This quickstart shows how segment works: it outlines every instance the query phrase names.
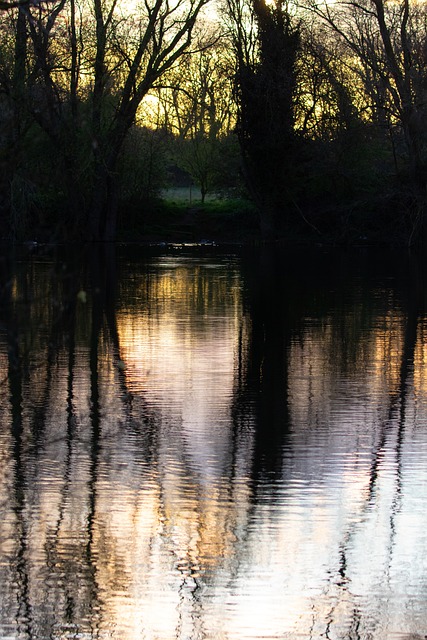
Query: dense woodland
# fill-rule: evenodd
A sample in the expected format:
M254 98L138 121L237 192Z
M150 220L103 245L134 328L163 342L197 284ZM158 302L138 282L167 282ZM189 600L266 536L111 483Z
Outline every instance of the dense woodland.
M427 7L417 0L274 1L252 0L109 0L0 0L0 155L1 161L0 236L9 240L114 240L121 237L144 238L150 221L173 226L175 217L184 215L164 201L164 189L181 184L195 184L201 191L200 207L184 213L205 216L206 195L220 194L231 226L222 221L221 239L237 239L249 228L251 236L265 240L307 238L319 241L422 244L427 233L426 156L427 116Z

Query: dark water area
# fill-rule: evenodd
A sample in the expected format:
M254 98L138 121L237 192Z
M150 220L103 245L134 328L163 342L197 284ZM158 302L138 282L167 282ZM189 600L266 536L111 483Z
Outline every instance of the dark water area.
M427 363L426 264L404 252L369 250L258 249L222 250L212 247L96 247L23 250L0 258L0 320L0 639L245 640L260 638L411 640L427 638Z

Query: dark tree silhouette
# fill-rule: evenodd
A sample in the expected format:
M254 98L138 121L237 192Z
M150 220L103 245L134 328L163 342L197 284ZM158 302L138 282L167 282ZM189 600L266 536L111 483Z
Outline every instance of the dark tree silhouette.
M264 238L272 238L280 226L284 211L294 199L295 160L298 144L294 123L294 100L297 77L296 63L300 45L300 29L289 13L287 5L279 1L273 6L267 5L264 0L252 0L251 8L256 26L256 57L247 56L247 45L242 41L241 16L236 7L236 3L231 0L229 4L231 17L235 27L234 36L237 64L235 87L238 110L237 132L242 153L243 171L246 183L259 209L261 230Z

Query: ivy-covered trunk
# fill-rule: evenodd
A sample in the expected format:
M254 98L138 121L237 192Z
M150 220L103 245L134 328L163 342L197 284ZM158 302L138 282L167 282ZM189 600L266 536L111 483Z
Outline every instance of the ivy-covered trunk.
M294 128L294 97L296 85L296 60L300 45L299 27L294 27L285 7L279 4L273 7L266 4L264 0L252 0L252 7L258 28L257 38L258 54L256 61L250 62L238 54L238 72L236 78L236 93L238 105L238 118L237 131L244 164L244 177L259 211L261 231L265 239L272 239L284 222L284 211L288 210L293 201L296 152L296 138Z

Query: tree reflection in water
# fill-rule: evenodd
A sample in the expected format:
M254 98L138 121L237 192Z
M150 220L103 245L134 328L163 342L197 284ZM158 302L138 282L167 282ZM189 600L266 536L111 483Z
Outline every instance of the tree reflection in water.
M206 250L125 250L100 246L54 255L36 252L24 259L2 260L0 357L8 377L0 388L1 500L2 507L0 576L3 587L0 627L3 638L148 638L235 639L268 636L282 638L390 638L425 632L423 614L427 596L421 568L404 569L426 550L423 498L426 407L424 359L425 307L423 282L402 263L399 276L389 263L333 252L284 254L263 248L232 255Z

